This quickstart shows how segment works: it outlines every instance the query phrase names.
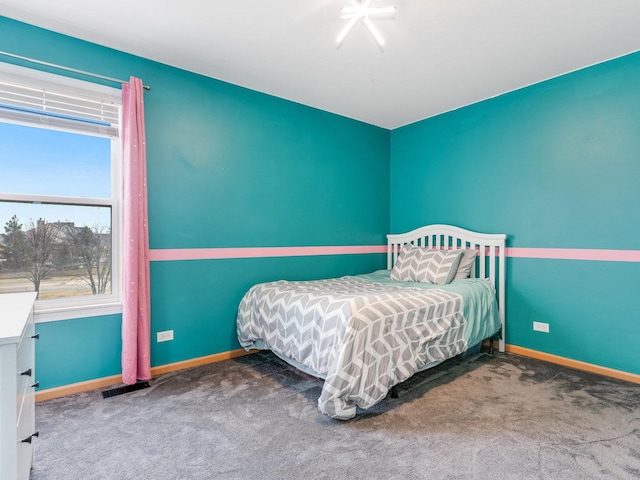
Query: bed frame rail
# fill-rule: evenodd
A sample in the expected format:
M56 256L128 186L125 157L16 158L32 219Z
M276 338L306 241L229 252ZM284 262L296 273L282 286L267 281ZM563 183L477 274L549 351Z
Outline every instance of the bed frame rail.
M479 253L471 272L471 278L489 278L495 287L497 296L501 326L499 345L499 351L504 352L505 342L505 254L506 234L487 234L470 231L458 227L446 225L429 225L401 234L387 234L387 269L391 270L404 244L409 244L429 248L456 250L475 249Z

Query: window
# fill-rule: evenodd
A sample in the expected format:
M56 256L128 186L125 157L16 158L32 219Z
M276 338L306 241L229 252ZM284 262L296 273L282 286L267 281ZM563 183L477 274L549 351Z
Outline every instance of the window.
M41 321L120 312L120 224L121 152L119 134L121 94L119 90L12 66L0 64L0 293L28 291L37 291L36 316Z

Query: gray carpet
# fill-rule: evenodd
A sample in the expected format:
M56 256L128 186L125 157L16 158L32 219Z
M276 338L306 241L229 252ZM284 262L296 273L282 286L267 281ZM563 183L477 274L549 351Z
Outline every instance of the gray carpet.
M296 371L270 353L261 353L157 377L147 389L105 399L98 390L36 404L38 438L32 480L119 479L452 479L640 479L640 386L509 354L490 356L484 354L454 360L417 375L399 387L400 399L388 399L344 423L319 414L316 404L323 382Z

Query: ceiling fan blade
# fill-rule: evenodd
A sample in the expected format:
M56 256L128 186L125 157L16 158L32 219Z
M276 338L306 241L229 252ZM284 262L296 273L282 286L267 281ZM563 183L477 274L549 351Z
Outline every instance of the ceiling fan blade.
M382 47L385 43L384 39L378 31L374 26L372 22L367 17L363 17L363 22L374 38L380 47Z
M338 45L339 46L343 41L354 26L357 21L358 21L359 17L353 17L348 23L345 27L340 33L337 38L336 41Z

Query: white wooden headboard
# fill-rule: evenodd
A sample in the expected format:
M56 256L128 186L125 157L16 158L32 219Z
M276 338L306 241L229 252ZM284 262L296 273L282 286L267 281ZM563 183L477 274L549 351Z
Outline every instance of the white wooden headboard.
M506 334L505 325L505 252L506 234L489 234L479 233L448 225L439 225L435 224L421 227L406 233L387 235L387 269L392 268L403 245L410 243L417 246L428 247L439 249L474 249L478 251L478 256L471 272L471 278L489 278L494 285L496 290L501 326L501 335L499 343L499 351L504 352Z

